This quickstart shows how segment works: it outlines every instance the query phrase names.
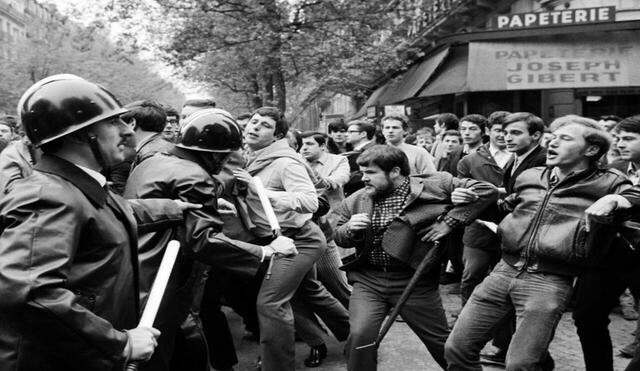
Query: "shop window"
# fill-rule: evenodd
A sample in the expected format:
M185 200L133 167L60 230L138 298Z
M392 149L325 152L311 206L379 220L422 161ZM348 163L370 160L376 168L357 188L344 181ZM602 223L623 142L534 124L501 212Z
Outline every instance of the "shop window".
M583 113L582 113L584 117L598 118L605 115L616 115L624 118L635 115L640 114L640 94L635 95L619 95L585 96L581 97L582 101Z

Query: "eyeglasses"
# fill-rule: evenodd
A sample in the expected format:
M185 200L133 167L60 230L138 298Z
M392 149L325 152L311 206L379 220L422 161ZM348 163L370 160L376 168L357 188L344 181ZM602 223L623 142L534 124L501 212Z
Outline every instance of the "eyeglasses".
M347 133L359 133L363 131L357 130L348 130Z

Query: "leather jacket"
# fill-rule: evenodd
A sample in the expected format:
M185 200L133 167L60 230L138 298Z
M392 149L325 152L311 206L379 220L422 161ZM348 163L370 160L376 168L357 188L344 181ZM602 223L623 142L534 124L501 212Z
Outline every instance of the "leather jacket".
M554 181L551 168L543 167L534 167L520 174L515 183L514 192L504 202L512 211L501 222L498 229L502 242L503 259L514 267L531 271L570 276L576 275L583 267L595 265L606 251L616 234L616 229L612 226L596 225L588 234L585 229L585 210L598 199L608 194L617 193L631 186L629 180L617 170L592 168L570 175L561 181Z
M140 308L138 296L137 224L133 207L149 229L154 229L152 219L166 211L167 200L156 203L157 210L146 207L154 203L129 203L101 186L97 181L78 167L58 157L44 154L31 176L15 181L13 190L0 199L0 297L0 371L103 370L123 369L125 361L123 353L128 338L123 330L136 328ZM173 215L174 220L182 221L182 211Z
M477 217L480 212L489 205L495 203L498 197L498 190L489 183L468 179L458 179L445 172L433 172L428 174L409 176L411 191L403 210L389 225L383 236L382 247L388 254L415 269L427 252L427 244L419 240L423 235L422 231L435 222L440 215L447 215L464 224L468 224ZM373 214L374 201L364 188L344 200L336 212L339 216L338 227L335 234L335 240L338 245L345 248L356 247L356 254L342 268L346 270L357 269L367 264L368 254L373 245L373 230L370 226L363 232L349 233L348 222L352 215L360 213ZM475 202L463 205L453 206L450 200L451 192L457 187L472 188L478 193L479 197Z
M192 303L196 302L195 311L199 308L199 301L194 298L201 297L210 264L214 270L250 277L256 274L261 262L262 248L256 245L229 239L221 233L223 223L217 209L217 198L218 186L198 157L190 151L176 147L165 153L158 153L146 159L133 169L125 188L124 196L128 198L177 198L185 201L204 205L201 209L191 210L185 213L185 223L179 228L168 229L142 235L139 241L141 288L141 302L145 303L165 249L170 240L175 239L181 241L181 252L178 256L165 293L172 300L164 300L160 307L156 321L159 330L168 336L159 340L161 349L166 349L173 343L170 335L174 335L189 313ZM141 366L142 370L164 370L168 368L173 355L169 352L156 352L150 360ZM192 326L187 336L199 336L197 326ZM194 369L207 369L206 365L196 365Z

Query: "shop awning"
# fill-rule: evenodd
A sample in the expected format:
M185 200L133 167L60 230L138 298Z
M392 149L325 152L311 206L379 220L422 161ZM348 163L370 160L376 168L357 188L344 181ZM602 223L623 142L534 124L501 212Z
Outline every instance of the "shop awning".
M368 107L390 105L396 103L415 97L422 87L429 79L437 68L441 65L443 61L449 52L448 47L442 50L411 67L406 72L382 85L374 91L361 108L353 117L355 118L365 116Z
M410 68L404 73L387 84L387 88L382 92L378 98L379 104L381 106L395 104L416 96L416 95L436 70L442 63L445 58L449 53L449 49L446 48L442 50Z
M374 91L357 113L352 116L353 119L358 118L366 116L368 107L374 106L378 105L379 99L380 97L388 87L388 83L381 86Z
M463 45L450 48L450 52L440 69L435 76L419 94L420 97L425 97L458 93L468 91L467 81L468 63L468 45Z

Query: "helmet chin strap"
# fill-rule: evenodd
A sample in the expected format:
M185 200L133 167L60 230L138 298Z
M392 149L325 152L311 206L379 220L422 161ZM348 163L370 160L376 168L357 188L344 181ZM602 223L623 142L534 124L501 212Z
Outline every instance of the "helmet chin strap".
M87 136L89 145L94 157L98 163L101 168L101 173L106 176L109 174L110 170L108 165L104 159L97 140L97 135L89 133Z

